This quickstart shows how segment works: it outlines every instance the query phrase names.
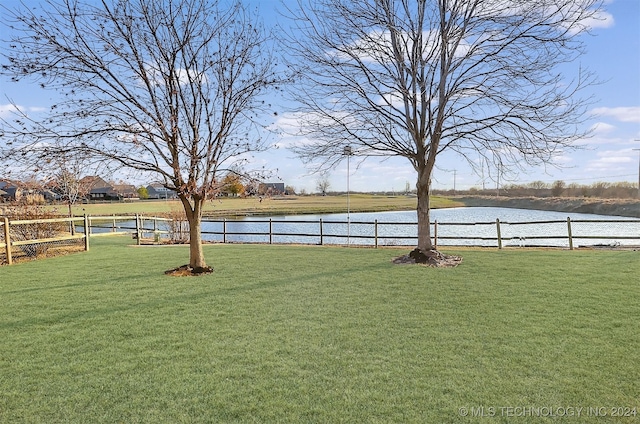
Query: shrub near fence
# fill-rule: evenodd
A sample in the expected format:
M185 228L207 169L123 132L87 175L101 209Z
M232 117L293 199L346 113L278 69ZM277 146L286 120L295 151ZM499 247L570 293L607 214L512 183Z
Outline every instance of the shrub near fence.
M19 219L11 220L5 216L2 221L2 243L0 243L0 263L11 265L14 260L31 259L62 254L76 251L89 250L89 239L85 236L89 227L87 218L59 218ZM83 232L76 232L76 226L78 222L82 223Z

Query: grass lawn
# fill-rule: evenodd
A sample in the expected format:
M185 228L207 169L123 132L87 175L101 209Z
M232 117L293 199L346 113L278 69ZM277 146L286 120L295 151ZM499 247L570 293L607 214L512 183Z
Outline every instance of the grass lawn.
M0 268L0 423L110 422L144 423L215 422L307 422L384 423L541 422L539 415L556 414L542 422L639 422L639 417L612 417L615 408L640 408L640 252L626 251L491 250L475 249L446 251L464 256L463 264L452 270L393 264L389 261L405 250L302 246L206 245L205 253L215 273L197 278L166 277L163 270L187 263L188 250L185 246L133 247L127 237L94 238L89 252Z
M346 212L347 204L346 194L337 196L285 196L274 198L266 198L261 201L257 198L223 198L205 203L205 215L218 216L256 214L269 215L300 214ZM182 210L182 206L179 201L153 200L139 201L105 203L83 204L74 205L72 210L74 214L79 215L88 214L92 215L131 214L139 213L144 215ZM402 195L392 196L361 194L350 194L349 199L351 212L372 212L396 210L416 210L416 198ZM461 202L437 196L431 198L431 207L438 208L464 206ZM66 206L58 206L57 209L63 213L67 211Z

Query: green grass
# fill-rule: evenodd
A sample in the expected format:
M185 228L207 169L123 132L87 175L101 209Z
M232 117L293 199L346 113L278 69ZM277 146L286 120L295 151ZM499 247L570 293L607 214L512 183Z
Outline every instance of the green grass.
M313 214L324 213L345 212L347 207L346 194L336 196L283 196L275 198L265 198L261 201L257 198L224 198L207 202L204 208L205 214L209 216L226 216L251 214L257 215ZM148 200L144 201L135 201L104 203L80 204L74 205L72 210L75 215L89 214L94 215L129 214L158 214L182 210L182 205L176 200ZM402 195L392 196L361 194L351 194L349 198L351 212L373 212L397 210L416 210L416 198ZM454 207L463 206L461 202L437 196L431 198L431 207L436 208ZM67 211L66 206L56 206L57 210L63 213Z
M161 272L187 262L188 250L184 246L130 247L128 237L95 238L89 252L0 268L0 423L105 422L368 422L456 423L461 422L540 422L540 417L507 417L500 407L607 408L608 416L557 417L553 422L638 422L639 418L611 418L611 407L640 408L640 252L626 251L489 250L475 249L450 251L465 256L462 264L453 270L391 264L390 260L405 251L309 246L205 245L205 253L215 273L197 278L166 277ZM481 406L494 418L460 417L459 410L464 407L477 412Z

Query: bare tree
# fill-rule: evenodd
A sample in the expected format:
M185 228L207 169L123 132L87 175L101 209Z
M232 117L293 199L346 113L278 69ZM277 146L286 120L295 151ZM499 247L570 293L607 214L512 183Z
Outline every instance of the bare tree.
M215 193L217 172L227 169L244 154L265 147L258 133L261 113L269 107L260 96L276 83L269 37L253 12L248 11L239 0L229 2L194 0L149 0L82 2L75 0L48 0L41 10L4 8L2 21L12 36L0 73L17 80L28 80L59 92L63 97L42 119L18 110L16 119L3 122L5 156L41 161L43 157L60 156L72 151L100 158L106 163L159 177L166 188L176 191L184 207L190 228L190 268L196 272L211 271L204 259L201 241L201 220L203 204Z
M76 203L80 197L88 193L88 187L84 186L78 173L71 169L66 167L61 169L56 174L52 182L57 188L62 200L67 201L69 216L72 216L72 205Z
M580 37L600 14L600 0L545 0L529 1L507 0L298 0L298 8L289 10L295 26L288 41L297 69L296 84L292 92L299 106L301 133L311 140L295 150L316 169L330 168L341 160L344 145L354 146L354 156L398 156L407 158L417 173L418 250L425 255L434 254L430 231L430 206L431 178L438 155L446 151L457 152L473 166L490 163L502 172L510 166L545 163L585 134L580 130L590 98L577 96L581 90L595 82L593 75L582 68L567 79L560 68L576 60L584 50Z
M316 181L316 191L322 194L325 195L329 189L331 185L328 174L326 173L321 173L321 174Z
M88 195L91 189L91 185L89 181L83 178L90 169L100 169L92 165L91 161L77 154L69 154L65 156L54 156L48 159L46 163L38 170L46 185L60 195L60 200L67 203L69 216L72 217L72 206L80 199Z
M534 181L528 184L528 187L534 190L538 190L537 191L549 188L549 184L548 184L543 181L542 181L536 180L538 181Z

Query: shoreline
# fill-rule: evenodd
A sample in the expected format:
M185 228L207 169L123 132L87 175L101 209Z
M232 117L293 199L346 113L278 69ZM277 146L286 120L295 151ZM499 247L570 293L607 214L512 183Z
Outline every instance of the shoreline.
M456 200L468 207L499 207L525 209L531 209L551 211L596 214L601 215L640 218L640 201L631 199L604 199L582 198L573 198L551 197L547 198L529 197L503 197L481 196L455 196L450 199Z
M431 209L442 209L454 207L498 207L595 214L601 215L640 218L640 200L632 199L610 199L555 197L504 197L473 195L462 195L448 196L436 195L431 198ZM347 209L346 197L339 195L322 197L314 196L296 196L268 199L262 202L255 199L225 199L207 204L203 217L212 218L234 218L250 216L328 214L328 213L344 213ZM150 201L136 202L74 205L74 216L93 215L91 216L131 215L139 214L154 216L160 216L182 210L177 201ZM350 212L374 212L416 210L416 196L397 195L393 196L359 194L352 195L350 208ZM54 205L49 207L54 211L58 206Z
M631 199L604 199L582 198L546 197L506 197L484 196L454 196L446 197L436 196L440 199L448 199L444 202L440 201L433 209L445 209L453 207L497 207L592 214L601 215L640 218L640 201ZM298 210L286 208L278 209L245 209L210 211L205 212L206 216L212 218L235 218L251 216L269 216L323 214L332 213L343 213L345 210L329 208L313 208L305 210ZM416 210L413 208L401 206L386 205L382 207L372 207L362 206L352 208L351 213L366 212L378 212Z

